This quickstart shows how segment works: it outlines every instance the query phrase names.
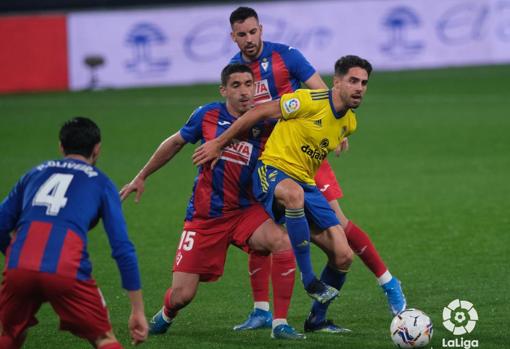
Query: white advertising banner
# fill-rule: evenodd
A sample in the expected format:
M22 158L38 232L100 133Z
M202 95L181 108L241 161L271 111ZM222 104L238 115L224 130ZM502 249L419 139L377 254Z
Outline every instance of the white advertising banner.
M334 61L344 54L356 54L368 59L378 70L392 70L482 64L510 63L510 0L387 0L383 1L328 1L257 3L253 5L263 26L263 40L285 43L298 48L321 73L332 74ZM229 15L238 6L230 5L219 5L142 10L70 13L68 19L70 89L82 89L92 86L119 87L219 82L220 71L237 51L237 47L230 39Z

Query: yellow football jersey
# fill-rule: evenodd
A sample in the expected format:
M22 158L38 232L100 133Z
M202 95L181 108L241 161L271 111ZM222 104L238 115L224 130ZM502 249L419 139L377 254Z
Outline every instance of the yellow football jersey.
M284 94L280 100L280 106L283 117L279 120L267 141L263 153L260 158L266 165L272 166L284 172L297 180L308 184L315 185L314 177L322 161L326 158L328 153L336 148L344 138L356 130L356 116L350 109L345 115L338 115L334 109L330 90L318 90L298 89L294 93Z

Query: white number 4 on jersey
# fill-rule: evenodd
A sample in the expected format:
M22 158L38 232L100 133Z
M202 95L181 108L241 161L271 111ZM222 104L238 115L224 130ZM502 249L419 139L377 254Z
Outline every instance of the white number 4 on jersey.
M48 178L45 183L41 185L34 198L32 205L35 206L47 206L46 215L54 216L58 215L59 211L67 205L67 199L65 196L67 190L74 176L71 174L63 174L57 173Z

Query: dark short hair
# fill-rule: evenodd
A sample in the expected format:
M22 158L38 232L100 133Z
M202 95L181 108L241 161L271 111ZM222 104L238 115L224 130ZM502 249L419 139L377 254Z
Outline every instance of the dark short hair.
M254 17L258 22L258 15L256 11L252 8L248 7L241 7L243 6L239 7L231 13L230 18L230 22L231 26L236 22L241 21L239 22L244 22L247 18Z
M335 75L341 76L346 74L351 68L355 67L359 67L367 71L368 75L370 76L372 69L372 65L366 60L358 56L352 55L346 55L337 60L335 64Z
M231 75L235 73L248 73L252 75L253 77L253 72L250 67L244 64L236 63L232 63L234 64L229 64L223 68L223 69L221 73L221 85L223 86L227 86L228 81Z
M91 120L85 117L74 117L64 123L59 132L59 139L63 148L65 155L76 154L89 158L93 152L94 146L101 141L101 135L99 127Z

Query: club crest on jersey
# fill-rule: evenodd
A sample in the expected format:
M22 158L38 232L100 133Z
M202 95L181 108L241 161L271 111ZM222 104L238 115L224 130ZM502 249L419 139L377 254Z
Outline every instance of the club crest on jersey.
M265 57L262 61L261 65L264 71L267 71L269 64L269 63Z
M256 126L251 129L252 137L255 138L259 138L262 133L262 130L260 126Z
M325 138L321 140L320 145L321 148L327 148L329 145L329 140L326 138Z
M243 141L237 141L233 140L235 141L224 148L221 154L220 159L230 162L242 165L248 165L253 151L253 146L251 143Z
M299 110L300 106L300 103L298 99L296 98L291 98L283 103L283 106L286 112L289 114L298 110Z

